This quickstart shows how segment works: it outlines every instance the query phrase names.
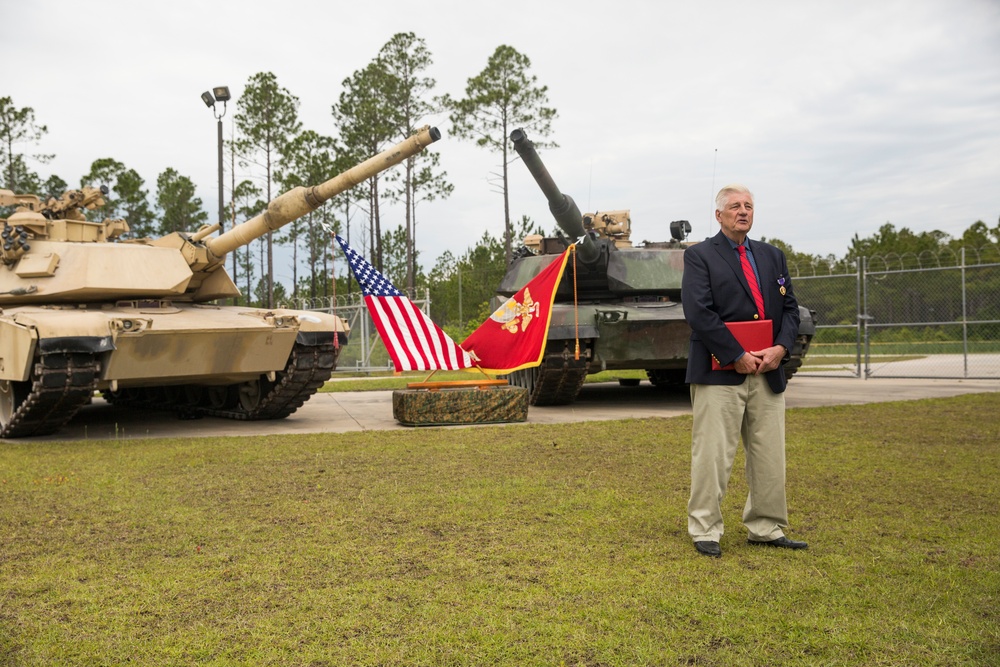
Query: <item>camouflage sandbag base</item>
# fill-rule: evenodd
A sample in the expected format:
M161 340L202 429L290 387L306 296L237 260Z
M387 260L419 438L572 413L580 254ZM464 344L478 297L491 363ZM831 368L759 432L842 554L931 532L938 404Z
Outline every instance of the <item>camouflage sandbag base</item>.
M394 390L393 395L393 417L403 425L412 426L483 424L527 421L528 393L526 389L509 385L482 389L476 388L444 389L433 391L418 389Z

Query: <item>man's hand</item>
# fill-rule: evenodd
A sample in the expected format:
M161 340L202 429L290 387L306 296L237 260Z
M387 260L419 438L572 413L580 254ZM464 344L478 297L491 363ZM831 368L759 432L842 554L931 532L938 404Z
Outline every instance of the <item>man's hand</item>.
M759 374L759 369L763 363L763 359L758 352L747 352L734 362L734 370L742 374Z
M749 371L759 375L778 368L782 360L787 354L786 348L782 345L776 345L771 347L745 354L743 358L750 356L754 357L759 360L755 371Z

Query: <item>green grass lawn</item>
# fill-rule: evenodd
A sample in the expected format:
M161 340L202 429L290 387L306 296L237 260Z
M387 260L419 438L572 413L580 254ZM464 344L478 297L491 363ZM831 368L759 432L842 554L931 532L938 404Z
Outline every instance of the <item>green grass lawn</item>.
M995 665L1000 663L1000 392L921 401L789 410L787 428L790 535L811 545L801 553L748 547L739 519L746 491L740 457L724 506L727 527L721 560L697 556L686 533L690 418L233 438L0 443L0 665L736 665Z

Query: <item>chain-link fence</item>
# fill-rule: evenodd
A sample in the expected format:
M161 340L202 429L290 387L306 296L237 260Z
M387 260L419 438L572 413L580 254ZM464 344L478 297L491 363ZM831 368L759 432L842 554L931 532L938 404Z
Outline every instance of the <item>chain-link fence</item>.
M818 264L807 267L790 267L798 303L816 312L817 332L800 373L874 377L1000 379L1000 250L994 245L972 250L945 250L933 253L863 257L851 267Z
M350 328L349 343L341 350L337 365L337 371L352 371L365 373L377 371L392 371L393 367L387 351L374 325L361 293L353 293L345 296L306 298L296 300L291 307L303 310L315 310L333 314L344 320ZM411 301L425 314L429 315L430 299L428 290L422 290L419 295L410 295Z
M916 254L875 256L850 262L818 261L805 266L789 265L798 302L816 313L817 330L805 363L798 373L848 377L1000 379L1000 246L985 246L979 249ZM350 342L342 351L337 370L366 372L392 370L392 365L359 292L343 296L296 300L294 308L335 313L351 327ZM429 289L409 296L425 314L432 315Z

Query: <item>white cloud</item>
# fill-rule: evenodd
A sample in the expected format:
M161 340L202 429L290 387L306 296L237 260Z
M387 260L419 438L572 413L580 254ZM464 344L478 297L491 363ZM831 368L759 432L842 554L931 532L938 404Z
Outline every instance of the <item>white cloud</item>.
M285 2L139 3L104 0L86 4L38 0L4 7L6 23L31 28L6 33L0 52L7 66L0 94L31 108L50 131L41 149L58 157L40 173L56 173L74 185L95 158L113 157L138 170L152 190L158 173L170 166L195 180L207 211L216 210L215 121L197 97L210 86L228 84L237 98L250 75L269 70L300 100L304 127L333 134L330 112L344 78L368 63L394 32L413 31L434 55L438 91L461 96L467 78L478 73L498 44L509 44L532 59L532 69L559 113L553 138L562 147L542 154L555 181L585 209L632 208L637 239L666 239L669 220L690 219L698 237L716 231L710 208L714 188L731 181L746 182L758 196L757 232L813 254L843 254L853 234L870 235L887 221L918 231L937 229L958 235L978 218L995 225L1000 207L1000 5L991 0L806 3L800 2L523 2L475 7L466 2L368 3ZM424 205L419 211L418 242L426 269L445 248L460 254L487 230L501 231L503 202L487 181L499 157L449 136L447 119L436 119L446 136L435 148L456 191L452 199ZM512 164L511 215L527 214L551 229L546 203L521 165ZM388 226L402 223L402 212L386 211Z

